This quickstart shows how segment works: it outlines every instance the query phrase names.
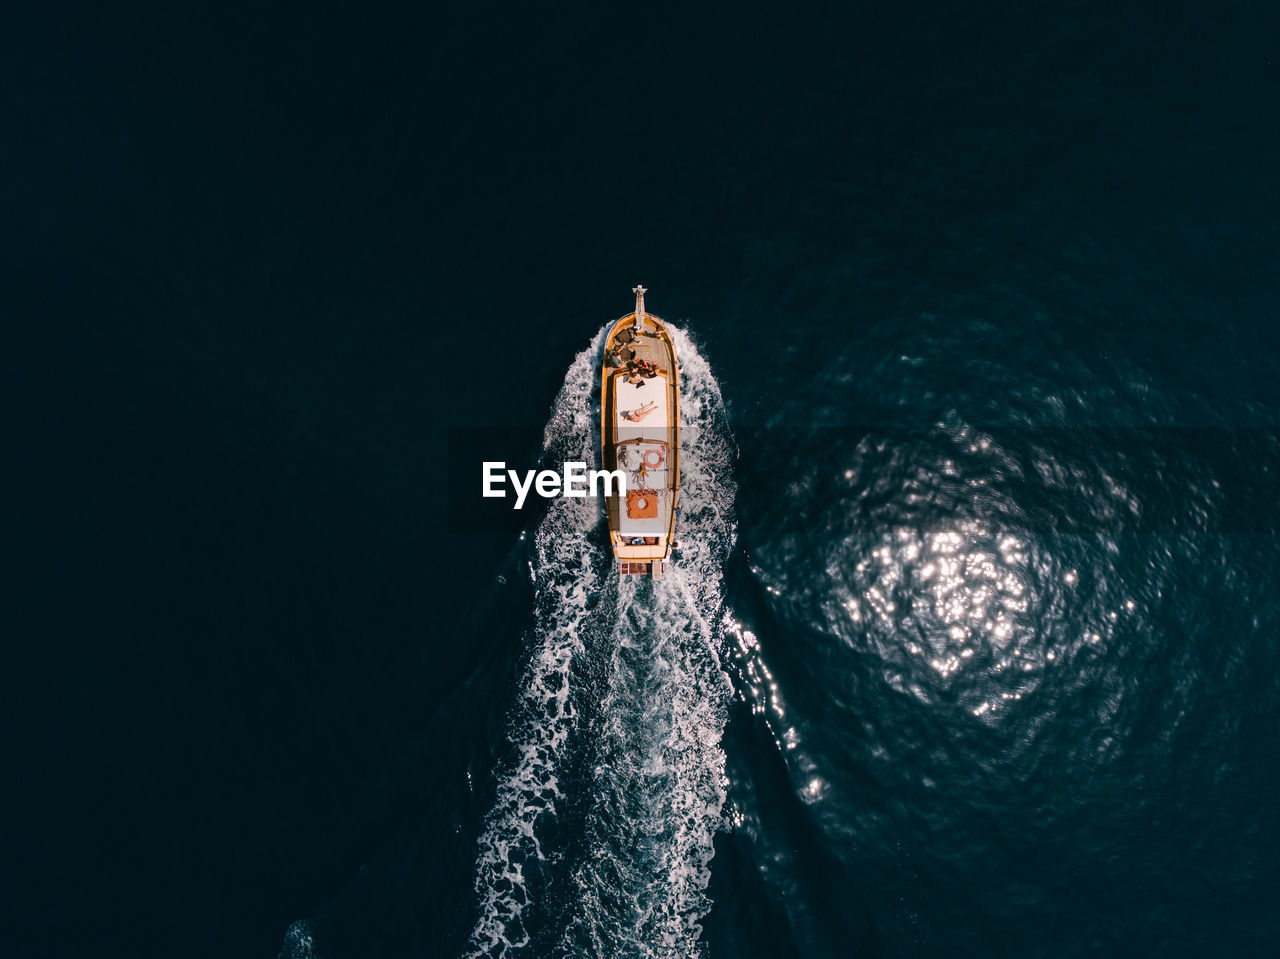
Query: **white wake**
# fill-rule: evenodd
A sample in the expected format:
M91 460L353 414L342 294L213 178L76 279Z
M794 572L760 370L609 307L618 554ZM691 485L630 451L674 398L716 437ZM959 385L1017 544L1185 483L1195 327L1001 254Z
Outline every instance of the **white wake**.
M734 454L719 389L708 365L685 334L672 328L681 367L681 494L675 558L663 580L618 576L598 528L603 516L580 501L555 499L534 535L535 624L530 637L529 663L511 728L516 758L499 780L496 801L479 844L476 885L480 914L468 947L468 956L536 954L615 956L689 956L697 953L713 846L725 796L724 757L720 744L731 687L720 660L723 565L734 540L732 462ZM543 437L551 461L596 459L598 408L588 400L597 392L603 329L571 365ZM567 765L590 762L577 800L585 814L577 844L544 849L545 824L568 800L561 781ZM559 874L548 869L567 856ZM534 871L553 880L531 882Z

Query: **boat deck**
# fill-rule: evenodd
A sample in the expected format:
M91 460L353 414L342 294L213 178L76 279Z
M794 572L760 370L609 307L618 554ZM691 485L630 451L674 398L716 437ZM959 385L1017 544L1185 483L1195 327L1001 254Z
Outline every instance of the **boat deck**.
M673 367L671 360L671 353L662 337L647 335L635 337L631 328L634 323L634 313L623 319L615 328L619 332L610 340L610 344L618 348L622 368L629 360L646 361L654 364L660 372L667 374L668 380L672 379ZM655 326L647 317L645 328L647 333L654 332Z
M613 553L622 563L663 561L669 554L673 543L679 484L679 456L678 366L669 333L660 320L645 312L643 330L635 331L635 312L616 322L606 339L602 386L601 432L604 469L612 470L627 466L618 462L617 444L622 443L637 451L655 442L666 449L661 468L640 475L628 470L628 490L635 490L638 479L641 488L657 493L657 515L640 521L628 515L625 498L616 495L606 498L606 511ZM656 368L658 375L646 378L642 386L625 381L629 362L649 362ZM621 413L643 407L653 403L653 412L637 423L626 419Z

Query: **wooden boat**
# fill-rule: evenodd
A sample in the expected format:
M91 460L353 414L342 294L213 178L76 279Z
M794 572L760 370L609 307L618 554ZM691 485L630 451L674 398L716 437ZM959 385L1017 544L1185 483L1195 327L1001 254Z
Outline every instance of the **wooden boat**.
M649 573L657 580L667 567L674 542L679 490L679 368L671 335L661 320L644 311L645 287L637 286L635 311L619 319L607 333L601 375L601 433L603 470L622 470L626 476L626 494L615 491L606 498L606 512L611 546L621 575Z

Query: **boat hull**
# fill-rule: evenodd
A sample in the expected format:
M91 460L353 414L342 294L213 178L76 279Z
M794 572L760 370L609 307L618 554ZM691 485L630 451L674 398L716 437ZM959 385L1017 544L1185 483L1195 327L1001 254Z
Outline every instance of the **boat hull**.
M638 297L639 325L636 312L623 316L611 327L606 338L601 373L601 461L605 470L621 470L626 477L626 493L616 490L606 497L609 542L621 575L649 574L657 578L668 565L675 539L679 490L679 366L670 332L660 319L643 311L643 297Z

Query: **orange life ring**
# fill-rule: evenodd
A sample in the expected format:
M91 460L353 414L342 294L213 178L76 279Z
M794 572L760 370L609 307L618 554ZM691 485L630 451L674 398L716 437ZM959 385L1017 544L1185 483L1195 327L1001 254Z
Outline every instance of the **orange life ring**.
M660 449L653 448L646 451L643 458L643 461L646 468L653 469L662 465L665 460L664 452ZM655 456L655 460L650 458Z

